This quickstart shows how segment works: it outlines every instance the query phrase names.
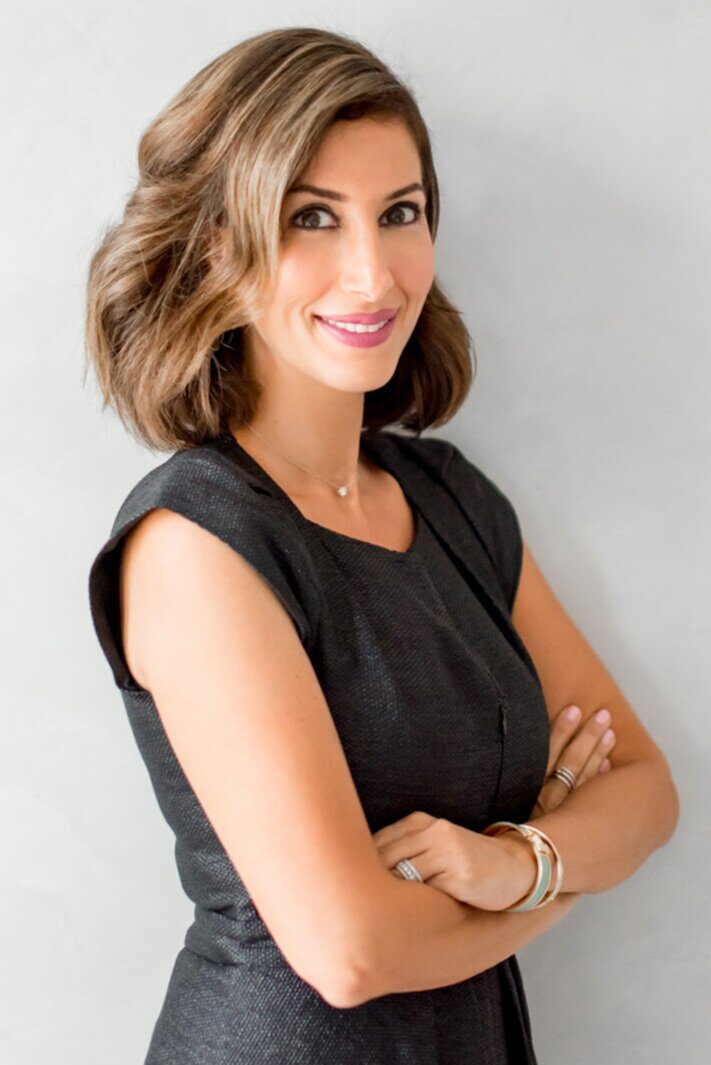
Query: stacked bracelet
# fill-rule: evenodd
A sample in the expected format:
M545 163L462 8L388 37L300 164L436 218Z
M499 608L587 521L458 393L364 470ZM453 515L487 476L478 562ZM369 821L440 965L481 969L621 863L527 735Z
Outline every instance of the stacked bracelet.
M507 821L496 821L483 830L484 835L495 836L507 831L515 830L525 837L532 845L537 864L537 874L534 884L526 896L519 902L506 908L503 912L525 911L542 908L550 903L561 890L563 878L563 864L559 851L548 835L539 828L529 824L518 824ZM551 889L551 882L553 878L553 863L555 863L555 881Z

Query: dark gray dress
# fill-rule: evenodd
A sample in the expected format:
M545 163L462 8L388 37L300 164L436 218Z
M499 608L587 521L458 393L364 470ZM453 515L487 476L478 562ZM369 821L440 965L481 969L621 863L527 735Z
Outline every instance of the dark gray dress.
M509 620L521 564L522 538L516 514L506 496L448 440L383 431L362 438L367 453L398 480L416 514L416 537L407 552L395 551L329 530L303 517L293 502L230 434L170 457L143 477L128 494L91 568L89 587L92 618L163 813L176 836L175 854L183 888L195 905L195 917L177 957L144 1065L532 1065L536 1065L528 1010L515 954L487 971L443 988L385 995L349 1010L332 1007L291 969L266 927L184 775L168 741L150 694L134 682L123 656L119 628L117 579L124 534L152 508L167 506L224 539L262 574L288 611L319 677L372 833L419 808L479 832L494 819L527 820L543 783L549 748L549 723L541 686L530 657Z

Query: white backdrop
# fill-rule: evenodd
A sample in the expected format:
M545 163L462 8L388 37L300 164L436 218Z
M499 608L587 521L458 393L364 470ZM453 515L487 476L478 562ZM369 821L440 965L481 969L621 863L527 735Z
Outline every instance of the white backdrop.
M142 1061L192 909L175 873L171 841L90 622L87 571L129 487L165 457L142 450L101 403L93 379L83 387L83 304L87 261L103 226L117 218L135 177L136 142L144 126L194 72L237 40L275 26L318 25L361 38L413 85L430 128L441 184L443 217L436 247L438 276L466 317L477 351L478 373L465 409L443 430L505 490L515 504L529 545L555 590L668 757L681 797L682 817L675 836L631 878L608 893L585 897L567 920L520 952L540 1065L703 1065L708 1049L710 836L708 820L709 693L709 353L711 2L646 0L390 2L343 0L330 18L317 3L144 0L13 0L0 14L4 164L2 172L2 495L2 834L3 843L0 1054L6 1065L120 1065Z

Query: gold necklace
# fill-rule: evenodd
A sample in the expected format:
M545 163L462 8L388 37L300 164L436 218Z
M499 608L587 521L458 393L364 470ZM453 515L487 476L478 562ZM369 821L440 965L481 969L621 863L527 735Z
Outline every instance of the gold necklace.
M246 427L259 438L269 447L287 461L301 469L304 472L326 483L335 488L339 496L343 497L347 495L350 488L356 484L357 478L348 484L335 484L305 468L298 463L284 455L272 445L256 430L251 425L247 424Z

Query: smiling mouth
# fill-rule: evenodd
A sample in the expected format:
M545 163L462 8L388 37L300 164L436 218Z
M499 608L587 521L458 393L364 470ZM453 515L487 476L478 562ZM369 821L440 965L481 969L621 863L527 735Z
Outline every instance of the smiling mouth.
M394 314L384 317L379 321L371 324L358 323L334 318L328 318L318 315L313 316L322 321L344 332L351 333L355 335L372 334L376 333L390 324L396 316L396 312Z

